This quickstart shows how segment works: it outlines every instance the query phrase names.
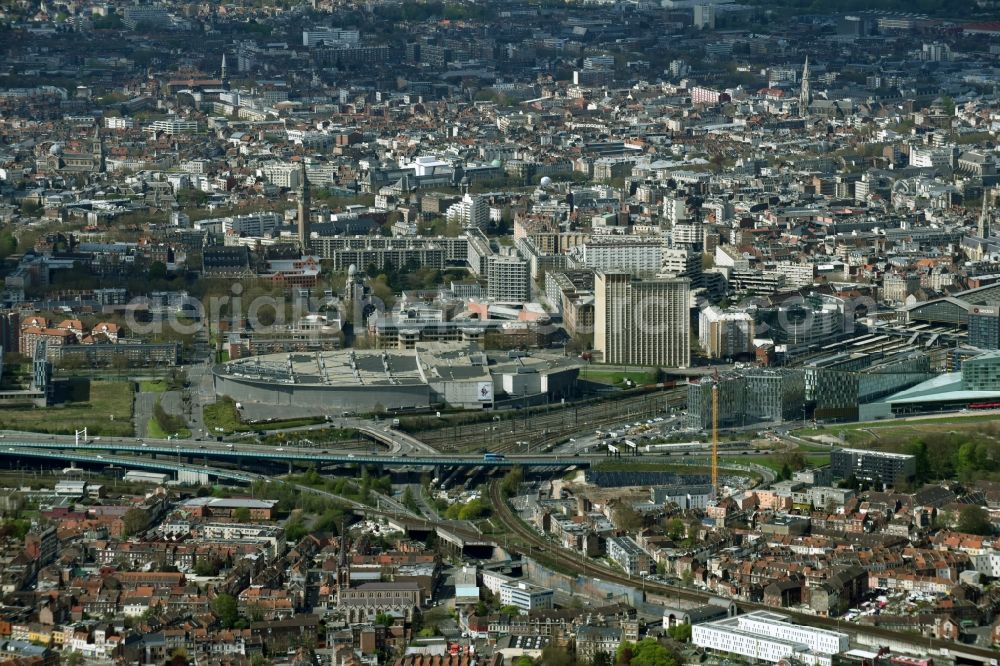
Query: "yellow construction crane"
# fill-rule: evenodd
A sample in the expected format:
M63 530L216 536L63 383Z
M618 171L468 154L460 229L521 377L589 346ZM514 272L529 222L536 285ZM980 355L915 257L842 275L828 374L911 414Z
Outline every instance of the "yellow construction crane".
M716 377L712 387L712 439L711 462L711 478L713 490L717 501L719 497L718 474L718 376L716 372Z

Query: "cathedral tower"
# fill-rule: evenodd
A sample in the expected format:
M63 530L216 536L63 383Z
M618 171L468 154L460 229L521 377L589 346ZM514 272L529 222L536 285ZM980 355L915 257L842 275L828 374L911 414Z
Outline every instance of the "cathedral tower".
M300 183L298 194L298 241L303 254L308 254L310 250L309 244L310 240L310 223L309 219L310 209L310 198L309 185L304 162L301 162Z
M806 56L801 79L799 100L800 116L805 117L809 115L809 107L811 100L810 78L808 56Z

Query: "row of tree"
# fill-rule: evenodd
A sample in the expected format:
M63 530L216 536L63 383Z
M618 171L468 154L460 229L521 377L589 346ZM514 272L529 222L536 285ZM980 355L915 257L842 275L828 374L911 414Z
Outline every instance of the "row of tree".
M944 433L930 432L922 433L914 443L895 447L915 456L917 482L957 478L961 481L966 482L982 479L1000 480L1000 423L983 424L975 433L955 431Z
M188 431L186 422L182 417L168 413L163 407L160 400L157 400L153 409L153 418L162 432L168 435L178 434Z
M492 510L489 504L483 498L476 498L464 503L457 502L449 506L445 513L446 518L454 520L474 520L484 518L490 515Z
M589 659L579 658L572 644L566 647L551 645L544 648L540 656L536 660L526 656L518 657L515 661L515 666L675 666L679 663L678 656L674 648L653 638L646 638L637 642L625 641L621 643L614 654L599 652ZM690 639L690 626L684 627L673 628L670 635L675 641L684 642Z

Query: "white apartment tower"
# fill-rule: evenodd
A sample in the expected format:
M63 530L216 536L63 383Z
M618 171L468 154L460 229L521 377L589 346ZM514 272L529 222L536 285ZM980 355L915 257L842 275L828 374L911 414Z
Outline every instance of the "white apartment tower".
M693 24L695 28L702 29L714 29L716 24L716 15L715 6L711 4L698 4L693 7Z
M679 248L685 248L700 251L703 246L704 240L704 232L703 225L699 222L695 220L676 224L671 231L671 242L674 247Z
M709 306L701 310L699 317L699 338L702 348L710 358L730 358L743 354L750 354L753 350L753 340L755 332L755 324L752 316L744 312L725 312L714 306Z
M311 29L303 30L302 37L302 45L306 47L329 46L357 46L360 42L360 34L358 30L354 29L346 29L323 26L318 26Z
M690 340L689 307L690 281L686 278L663 278L651 280L638 280L625 272L601 272L595 276L595 323L594 348L603 353L604 363L668 367L688 367L690 363Z
M681 197L666 197L663 201L663 216L671 228L676 225L689 219L686 200Z
M487 258L487 295L490 300L496 302L522 304L530 300L530 263L515 252L508 255L492 255Z
M488 225L490 218L490 206L485 198L471 195L467 193L462 200L450 206L446 213L446 218L449 222L456 221L460 223L463 228L482 228Z

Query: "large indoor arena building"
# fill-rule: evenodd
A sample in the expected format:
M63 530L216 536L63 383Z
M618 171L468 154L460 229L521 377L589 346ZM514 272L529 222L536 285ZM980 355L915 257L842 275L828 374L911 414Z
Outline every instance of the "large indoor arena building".
M425 409L437 406L467 409L488 409L507 406L555 402L576 396L580 360L557 352L485 352L472 345L427 343L410 350L347 350L283 353L244 358L216 366L213 371L215 393L241 402L292 406L299 412L315 409L318 414L360 413Z

